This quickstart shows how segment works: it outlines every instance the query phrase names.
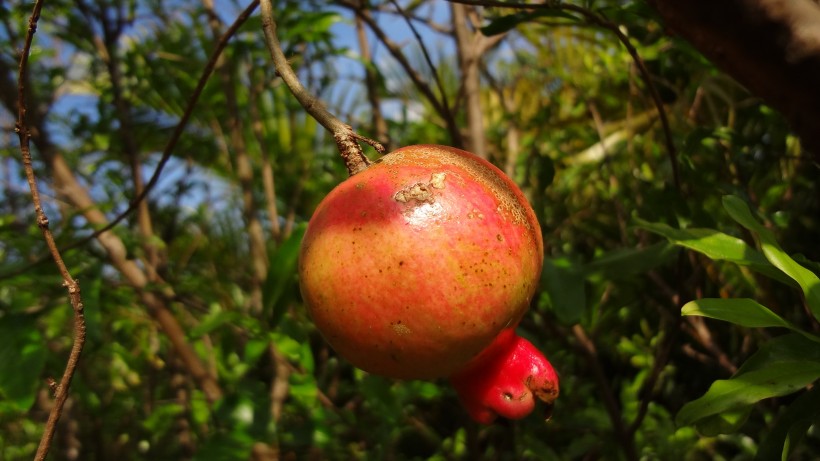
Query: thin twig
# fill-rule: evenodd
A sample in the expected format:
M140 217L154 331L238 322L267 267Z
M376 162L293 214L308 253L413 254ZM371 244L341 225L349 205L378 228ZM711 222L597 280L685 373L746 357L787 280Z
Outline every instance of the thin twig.
M401 7L397 0L391 0L391 2L395 7L400 15L404 18L406 23L410 29L419 45L426 62L430 68L434 80L441 95L441 103L446 113L451 113L452 111L446 96L446 92L443 84L441 80L437 69L433 62L426 46L415 26L410 18Z
M349 0L336 0L336 4L352 11L357 17L361 18L402 68L411 81L432 106L435 111L442 119L450 136L450 141L453 147L463 148L463 139L456 119L450 107L437 97L432 89L411 64L399 45L391 40L369 13L369 11Z
M276 26L273 9L270 0L261 0L262 26L268 48L276 70L288 88L305 110L325 128L330 132L334 139L347 168L351 176L366 169L371 163L363 153L358 141L364 142L372 146L380 153L384 153L384 147L376 141L366 138L355 133L350 125L345 124L327 110L319 100L305 89L290 65L282 49L276 34Z
M492 0L447 0L451 2L475 6L495 7L521 9L551 9L562 10L576 13L584 17L588 22L613 32L626 49L637 66L646 85L659 114L664 133L667 152L670 158L674 185L679 194L683 194L678 165L677 152L675 147L667 114L659 93L643 60L629 39L621 30L618 25L608 20L599 14L580 6L552 1L545 3L532 4L524 3L510 3Z
M73 319L74 340L65 369L59 383L55 386L53 379L49 380L49 386L54 393L54 404L50 412L34 460L44 460L47 455L68 394L69 389L85 343L86 328L79 282L72 277L63 260L49 227L49 221L43 209L33 168L30 147L31 134L25 120L26 110L25 87L27 80L28 60L31 46L43 5L43 0L37 0L29 20L28 28L20 60L18 78L18 117L15 128L20 140L20 146L24 168L29 186L36 215L37 223L49 248L52 257L63 279L63 285L67 290L74 314Z

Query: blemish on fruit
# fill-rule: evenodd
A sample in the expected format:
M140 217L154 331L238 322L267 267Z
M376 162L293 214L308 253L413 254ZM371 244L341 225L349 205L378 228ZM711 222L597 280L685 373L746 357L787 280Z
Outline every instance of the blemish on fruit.
M431 178L430 185L437 189L443 189L445 186L444 181L445 183L446 173L442 172L432 173Z
M391 323L391 326L395 333L401 336L405 336L411 333L411 329L399 321L395 323Z
M420 183L416 183L398 191L393 197L397 202L406 203L411 200L414 200L420 202L426 202L431 201L432 193L429 184Z
M432 189L444 189L445 183L446 173L440 172L436 173L432 173L430 181L426 183L419 182L403 188L394 194L393 199L401 203L406 203L412 200L424 203L433 203L433 193Z

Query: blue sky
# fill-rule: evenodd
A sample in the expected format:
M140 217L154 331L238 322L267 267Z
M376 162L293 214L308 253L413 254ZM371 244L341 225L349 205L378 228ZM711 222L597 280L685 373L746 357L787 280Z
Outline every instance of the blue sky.
M335 44L350 50L352 57L340 57L336 67L346 84L337 86L328 96L331 107L334 102L348 98L347 106L351 106L349 98L362 93L363 89L359 83L364 70L356 58L359 46L352 14L347 10L334 8L346 19L332 26ZM96 95L80 92L65 93L54 104L52 116L55 122L84 116L92 120L97 119L96 104ZM400 44L408 55L418 54L418 43L405 20L397 15L384 13L375 13L376 19L393 41ZM33 54L56 51L54 57L65 64L77 57L66 45L58 46L48 38L49 19L47 8L41 19L40 33L35 36ZM443 38L417 22L416 27L429 51L434 57L453 54L453 42ZM152 198L163 197L163 189L171 188L187 175L183 163L172 161L165 168ZM368 29L368 35L374 62L385 71L396 65L389 53ZM438 22L446 23L449 18L449 5L443 0L436 0L418 12L424 16L431 15ZM232 1L216 0L215 4L225 23L232 23L245 4L238 6ZM54 126L55 141L61 144L72 145L71 134L59 123ZM208 199L206 190L201 190L190 195L188 205L193 207ZM229 195L220 182L212 179L210 193L220 197ZM385 101L386 116L398 116L400 109L395 101ZM146 180L153 172L153 162L148 162L151 166L144 169ZM40 181L45 194L49 194L48 181ZM90 185L94 195L102 193L101 188ZM4 114L2 122L6 124L14 122ZM11 140L12 149L17 145L16 140ZM139 26L132 32L139 35ZM20 175L20 171L13 171L14 176ZM27 191L24 183L19 185ZM205 174L204 169L196 173ZM3 193L0 187L0 200ZM259 31L260 41L263 34ZM253 14L259 15L259 9ZM391 72L384 72L389 76ZM83 67L80 62L79 69Z

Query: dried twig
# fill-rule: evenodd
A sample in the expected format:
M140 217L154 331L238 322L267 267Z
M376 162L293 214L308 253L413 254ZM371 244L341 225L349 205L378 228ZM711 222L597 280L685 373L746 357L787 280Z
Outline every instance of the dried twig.
M85 342L86 328L79 282L72 277L63 260L49 227L49 221L43 209L36 179L33 168L30 147L31 134L26 122L26 110L25 87L27 80L28 62L31 46L43 5L43 0L37 0L29 20L28 29L20 59L18 78L18 116L15 129L19 137L23 164L35 209L37 224L41 231L54 261L63 279L63 285L67 290L74 313L73 320L74 339L65 370L58 384L54 385L54 379L49 380L49 385L54 393L54 404L49 414L43 434L35 456L35 460L43 460L47 455L59 420L68 395L68 391L80 358Z
M410 17L401 7L397 0L390 0L398 12L404 19L409 28L413 34L423 54L425 61L429 67L436 86L441 96L441 103L446 113L452 114L452 110L446 96L446 91L439 75L438 70L434 64L428 49Z
M384 147L376 141L364 137L355 133L352 127L342 122L327 110L320 101L303 87L283 52L276 34L276 26L273 9L270 0L261 0L262 26L269 51L277 72L291 92L306 111L332 134L350 175L363 171L370 163L359 145L359 140L373 146L379 153L384 153Z

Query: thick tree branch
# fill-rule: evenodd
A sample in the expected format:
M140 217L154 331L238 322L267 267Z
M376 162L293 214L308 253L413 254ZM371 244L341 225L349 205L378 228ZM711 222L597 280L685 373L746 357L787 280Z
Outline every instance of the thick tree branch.
M820 4L812 0L726 0L718 2L710 0L647 0L655 8L670 29L688 41L720 68L784 115L801 138L804 146L820 159L820 58Z

